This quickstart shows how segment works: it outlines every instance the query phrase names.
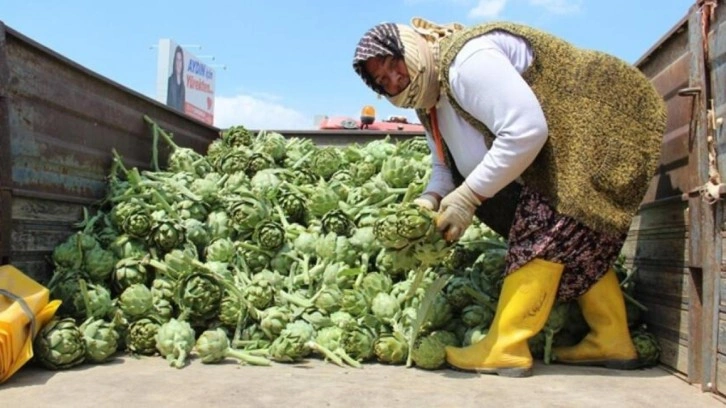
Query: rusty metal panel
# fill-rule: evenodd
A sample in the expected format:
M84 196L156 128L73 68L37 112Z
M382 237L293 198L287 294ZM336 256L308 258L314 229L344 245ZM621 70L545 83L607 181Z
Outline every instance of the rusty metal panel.
M8 78L7 49L6 32L0 28L0 265L8 263L10 252L9 227L11 224L11 194L10 190L11 180L11 175L9 113L8 114L9 105L7 96Z
M712 206L710 215L712 231L705 238L711 241L710 245L703 249L705 257L710 250L712 260L707 263L713 277L714 294L713 305L714 321L717 351L711 359L716 367L711 370L715 381L713 389L722 394L726 394L726 345L726 275L724 271L726 263L724 259L723 241L724 209L723 202L719 201ZM711 31L708 38L709 83L711 92L709 96L713 103L708 106L713 110L713 116L710 124L713 128L711 133L714 143L715 163L722 182L726 181L726 135L724 135L724 126L718 124L718 119L726 120L726 4L721 0L716 10L716 15L711 24Z
M679 96L679 91L688 86L691 57L689 50L688 20L684 17L635 64L651 81L666 103L668 118L666 131L662 141L660 164L641 205L639 213L633 221L623 251L630 263L638 268L636 286L637 296L649 308L643 317L649 328L657 337L663 349L661 363L677 371L689 373L689 343L690 333L688 317L689 285L685 271L689 254L688 241L690 221L686 205L680 197L690 189L689 154L689 126L692 112L690 100Z
M147 115L173 134L177 144L205 153L210 142L218 137L219 130L180 114L155 101L111 81L65 58L0 23L0 262L14 264L41 282L51 274L48 258L52 249L70 233L72 225L80 219L83 207L101 198L105 192L105 179L109 172L113 148L119 152L128 166L149 168L152 160L152 135L142 116ZM169 150L164 148L160 150L160 160L165 160Z

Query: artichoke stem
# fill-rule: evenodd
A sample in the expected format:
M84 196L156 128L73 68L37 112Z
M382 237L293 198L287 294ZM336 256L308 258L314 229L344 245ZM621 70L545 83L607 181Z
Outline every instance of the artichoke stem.
M250 354L240 350L230 348L225 352L225 356L239 360L242 362L254 365L265 366L271 365L271 362L267 358Z
M336 354L331 351L325 347L313 341L310 341L305 344L312 350L317 352L323 355L326 360L328 360L341 367L344 367L344 364L341 358Z

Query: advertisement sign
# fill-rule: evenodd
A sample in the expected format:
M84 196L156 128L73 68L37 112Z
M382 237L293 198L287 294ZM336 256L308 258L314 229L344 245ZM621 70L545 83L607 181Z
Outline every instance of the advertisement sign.
M213 124L214 112L214 96L215 74L214 70L189 51L169 39L160 39L158 49L157 78L157 100L189 116L211 125Z

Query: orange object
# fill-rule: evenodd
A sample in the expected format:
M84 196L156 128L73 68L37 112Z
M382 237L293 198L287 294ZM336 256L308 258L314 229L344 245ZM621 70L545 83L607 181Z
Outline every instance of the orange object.
M432 135L435 143L436 153L441 163L444 164L446 163L444 155L443 141L438 124L437 112L435 107L432 107L429 112L430 118L431 119Z
M370 105L367 105L363 107L361 115L363 117L371 117L375 118L375 109L374 107Z

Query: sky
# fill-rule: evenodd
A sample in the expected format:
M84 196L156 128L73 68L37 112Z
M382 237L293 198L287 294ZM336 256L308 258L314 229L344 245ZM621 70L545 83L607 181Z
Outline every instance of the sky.
M285 130L314 129L316 115L359 117L363 105L375 106L377 119L399 114L416 123L414 111L396 108L366 87L352 69L352 58L358 40L371 27L382 22L409 23L412 17L422 17L439 23L458 22L467 25L498 20L522 23L550 32L578 46L607 52L634 64L687 14L695 0L256 0L209 0L205 1L127 0L122 1L74 0L0 0L0 21L33 40L117 83L152 99L156 98L157 46L160 39L168 38L184 46L216 69L214 126L242 125L248 128Z

